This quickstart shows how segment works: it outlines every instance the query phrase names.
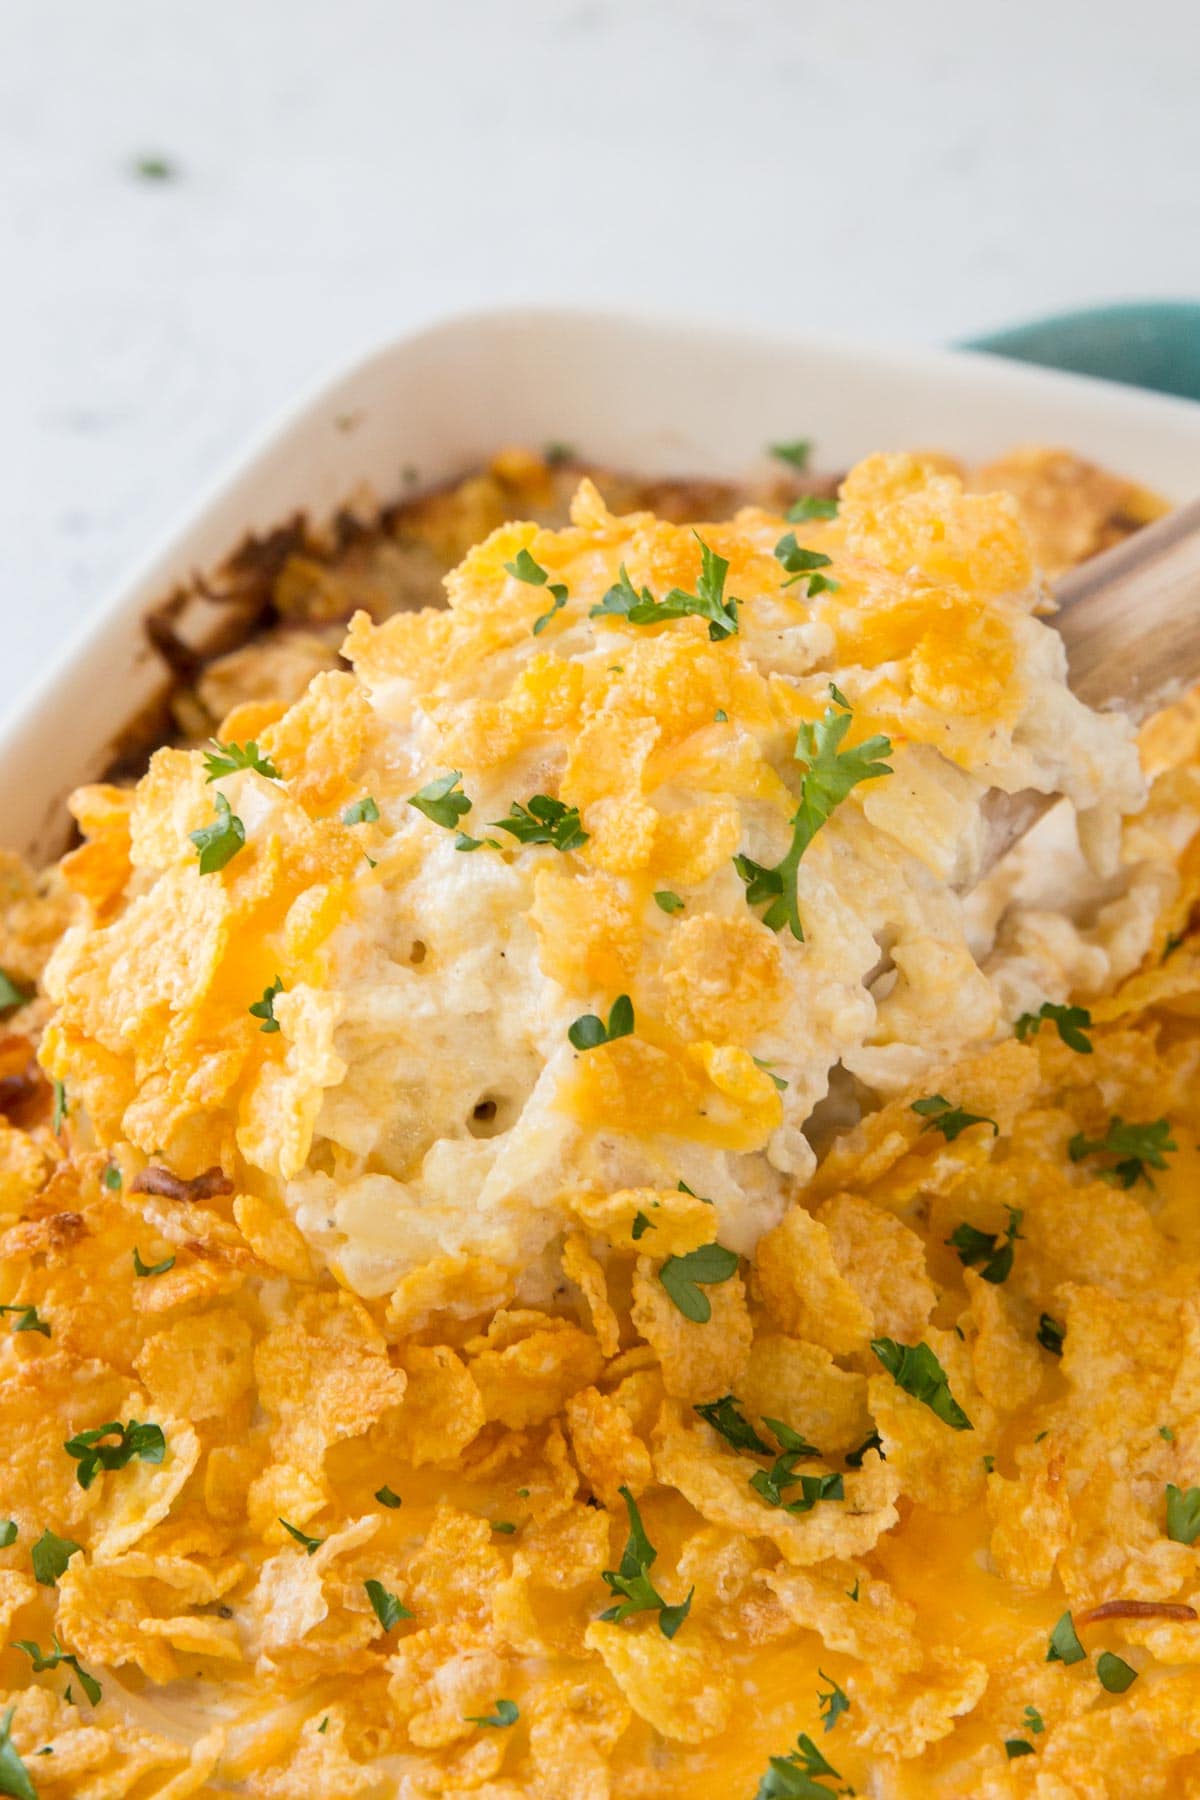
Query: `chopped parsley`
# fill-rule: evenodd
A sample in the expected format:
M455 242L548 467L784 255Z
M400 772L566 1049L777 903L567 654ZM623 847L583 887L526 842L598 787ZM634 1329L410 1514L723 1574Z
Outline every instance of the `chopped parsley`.
M622 994L615 999L609 1013L607 1024L594 1014L586 1014L575 1020L568 1029L568 1038L575 1050L584 1051L592 1049L632 1034L635 1028L634 1008L630 996Z
M717 1401L696 1405L693 1410L736 1450L742 1450L765 1455L771 1455L771 1448L758 1434L739 1409L734 1395L728 1394Z
M671 890L656 890L653 894L654 903L666 914L674 914L683 910L685 905L683 899Z
M799 471L804 471L807 467L814 443L809 439L798 439L773 443L768 446L769 454Z
M308 1536L301 1529L278 1516L278 1521L293 1539L301 1545L309 1556L313 1555L326 1540L322 1538Z
M396 1509L402 1506L402 1498L392 1490L389 1485L385 1485L375 1492L374 1497L380 1504L390 1509Z
M51 1326L39 1316L37 1305L27 1304L0 1305L0 1315L11 1314L15 1315L12 1329L13 1333L35 1332L48 1338L51 1336Z
M708 620L709 638L717 642L737 634L739 599L724 596L724 586L729 567L728 560L718 555L694 532L700 546L702 565L694 594L674 587L658 602L644 585L639 593L630 579L624 564L620 565L618 582L609 589L599 605L590 609L590 617L621 616L636 625L655 624L688 616L697 616Z
M138 1248L135 1246L132 1253L135 1277L140 1278L154 1277L168 1272L175 1266L176 1257L173 1253L158 1263L147 1265L141 1259Z
M797 1739L797 1748L786 1756L769 1758L769 1770L760 1780L754 1800L834 1800L834 1790L815 1780L816 1776L827 1775L840 1782L840 1774L822 1754L808 1735L801 1733Z
M633 1218L631 1229L631 1237L636 1242L644 1235L646 1231L656 1229L653 1223L640 1209Z
M188 833L199 854L198 859L199 873L203 875L220 872L245 845L246 835L243 821L232 812L229 802L219 791L214 797L216 817L213 823Z
M1067 1666L1086 1660L1086 1653L1077 1635L1071 1612L1068 1610L1060 1617L1051 1634L1046 1658L1047 1662L1061 1662Z
M1019 1757L1035 1754L1034 1746L1027 1740L1019 1738L1004 1739L1004 1747L1007 1758L1011 1760Z
M142 180L153 182L167 182L176 178L177 170L173 163L161 155L144 155L136 159L133 166L134 173Z
M544 446L542 452L543 459L549 467L554 468L576 460L578 453L575 446L569 442L550 440Z
M1096 1667L1097 1676L1103 1688L1110 1693L1118 1694L1126 1691L1137 1678L1138 1671L1117 1655L1109 1651L1104 1651L1098 1657Z
M568 596L568 587L561 583L549 583L548 571L540 566L526 548L522 548L513 561L504 564L505 570L520 582L537 587L545 586L552 599L551 608L535 621L531 631L538 636L554 616L566 603Z
M122 1177L120 1167L111 1161L102 1172L102 1183L105 1189L112 1192L120 1191L122 1184Z
M83 1669L76 1655L65 1651L56 1636L52 1636L52 1648L43 1654L36 1642L29 1640L13 1640L13 1647L21 1651L31 1659L33 1673L37 1674L65 1665L73 1669L91 1705L95 1706L100 1700L102 1691L100 1683Z
M1062 1356L1066 1327L1047 1313L1043 1313L1040 1317L1036 1335L1038 1343L1051 1354L1060 1357Z
M1165 962L1184 942L1185 934L1181 932L1168 935L1160 959L1160 964Z
M263 1021L259 1029L264 1033L277 1033L282 1029L274 1014L274 1002L278 995L283 992L283 984L281 978L277 973L272 983L265 988L261 1000L250 1005L248 1010L251 1015Z
M803 522L813 520L829 520L838 516L839 502L837 498L806 494L798 497L788 508L786 515L789 522Z
M1170 1540L1186 1545L1192 1545L1200 1534L1200 1487L1193 1487L1183 1490L1173 1484L1167 1484L1166 1489L1166 1535Z
M737 1271L739 1260L737 1253L716 1243L709 1243L685 1254L669 1256L658 1269L658 1277L676 1308L690 1321L701 1324L709 1322L712 1310L709 1298L702 1290L703 1286L717 1285L730 1279Z
M957 1431L973 1429L972 1423L952 1395L946 1374L933 1350L923 1342L910 1346L885 1337L871 1341L871 1349L901 1389L930 1408L937 1417Z
M1158 1434L1163 1440L1171 1443L1175 1443L1175 1432L1173 1428L1166 1425L1158 1427Z
M1038 1735L1044 1732L1045 1728L1044 1721L1038 1709L1030 1704L1024 1708L1023 1721L1026 1728L1033 1735Z
M757 1067L768 1076L778 1091L782 1092L787 1090L789 1083L787 1079L779 1076L774 1071L774 1064L754 1056L752 1060Z
M1117 1157L1114 1166L1101 1172L1104 1178L1128 1190L1140 1179L1154 1186L1146 1166L1159 1170L1167 1169L1166 1154L1179 1148L1170 1136L1171 1126L1166 1118L1144 1123L1127 1123L1114 1114L1103 1138L1091 1139L1081 1132L1072 1137L1068 1145L1070 1160L1075 1164L1092 1153Z
M486 1715L463 1715L467 1722L483 1727L506 1728L516 1723L520 1715L518 1706L511 1700L502 1698L496 1701L494 1713Z
M829 1691L818 1690L818 1702L820 1714L826 1732L832 1730L841 1716L849 1710L850 1706L849 1698L836 1681L822 1670L818 1669L818 1673L821 1679L829 1683Z
M647 1538L638 1508L629 1488L623 1485L618 1489L625 1502L629 1518L630 1531L618 1569L602 1571L602 1579L612 1592L620 1597L618 1603L601 1614L601 1620L620 1623L634 1614L645 1611L657 1611L660 1630L666 1638L673 1639L690 1611L694 1587L682 1603L672 1606L667 1604L652 1583L649 1572L657 1557L657 1552Z
M1056 1027L1060 1038L1067 1047L1081 1054L1091 1054L1094 1046L1085 1033L1093 1026L1090 1011L1082 1007L1045 1002L1036 1013L1025 1012L1015 1021L1014 1030L1018 1039L1024 1043L1036 1035L1043 1021L1052 1022Z
M59 1537L47 1528L31 1549L31 1563L36 1583L51 1588L65 1571L72 1556L81 1551L82 1546L72 1540Z
M800 545L794 533L786 533L775 546L774 554L788 573L788 578L782 585L787 588L802 580L807 580L806 596L813 597L823 591L838 592L839 582L819 572L831 565L832 559L824 553L810 550Z
M380 811L377 803L372 796L367 795L347 805L340 814L341 822L347 826L368 822L374 823L380 819Z
M57 1078L52 1082L54 1099L51 1124L53 1132L58 1134L70 1111L64 1082Z
M0 1523L0 1549L9 1547L18 1539L18 1527L15 1520L10 1519Z
M119 1470L125 1467L136 1457L147 1463L162 1464L166 1450L166 1439L160 1426L151 1422L143 1423L131 1418L126 1425L115 1421L78 1434L64 1443L64 1450L79 1464L76 1473L78 1484L85 1489L90 1488L98 1472ZM103 1440L116 1436L117 1442L110 1444Z
M0 1719L0 1793L10 1796L12 1800L38 1800L37 1791L24 1765L11 1740L11 1728L16 1706L10 1706Z
M801 1451L788 1450L778 1457L769 1471L757 1470L748 1483L767 1504L795 1515L808 1513L822 1500L840 1501L845 1499L843 1476L837 1472L796 1475L793 1471L795 1463L804 1457L820 1454L809 1445ZM785 1497L784 1489L800 1486L800 1496L789 1500Z
M817 832L856 785L893 772L880 758L892 753L890 739L878 735L845 752L840 747L851 724L853 710L833 683L829 687L832 702L816 724L801 724L793 755L803 766L799 807L790 822L794 836L787 852L776 866L763 866L743 854L734 857L734 867L746 886L746 901L751 907L764 906L763 922L776 932L787 925L796 941L804 941L798 908L797 877L798 864Z
M1023 1215L1020 1209L1008 1207L1008 1228L1002 1233L988 1233L966 1223L960 1224L945 1242L954 1249L964 1267L981 1264L980 1276L993 1285L1003 1284L1013 1270L1014 1244L1021 1236L1019 1228Z
M569 807L546 794L534 794L526 805L513 801L507 818L491 822L495 829L504 830L523 844L546 844L564 853L578 849L588 841L589 834L582 829L578 807Z
M25 989L17 983L13 979L6 971L0 968L0 1014L7 1014L24 1005L31 997L32 990Z
M514 1522L503 1520L491 1520L490 1524L493 1531L503 1535L514 1535L518 1529Z
M243 745L235 743L224 744L215 738L211 740L213 748L204 752L204 764L207 782L212 782L224 776L242 770L252 770L269 779L276 780L281 779L280 773L268 757L261 754L255 741L249 741Z
M865 1457L868 1452L873 1450L882 1453L882 1443L878 1430L872 1430L860 1445L845 1454L844 1460L849 1468L861 1468Z
M398 1596L385 1588L382 1583L374 1579L368 1579L364 1584L368 1598L379 1622L384 1631L390 1630L403 1619L410 1619L414 1616L401 1602Z
M470 811L472 803L459 786L462 779L462 771L454 770L443 776L436 778L408 798L408 804L414 807L433 823L447 829L456 829L458 820Z
M911 1110L929 1121L925 1130L940 1130L947 1142L954 1142L963 1131L976 1124L985 1123L991 1125L994 1135L999 1136L999 1125L988 1116L974 1114L959 1107L953 1106L941 1093L924 1098L912 1104Z

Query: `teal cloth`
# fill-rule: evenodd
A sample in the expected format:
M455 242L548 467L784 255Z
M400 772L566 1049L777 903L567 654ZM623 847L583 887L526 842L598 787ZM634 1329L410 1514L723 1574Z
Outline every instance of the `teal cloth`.
M1116 304L1057 316L975 338L963 347L1031 363L1129 384L1200 401L1200 302L1161 301Z

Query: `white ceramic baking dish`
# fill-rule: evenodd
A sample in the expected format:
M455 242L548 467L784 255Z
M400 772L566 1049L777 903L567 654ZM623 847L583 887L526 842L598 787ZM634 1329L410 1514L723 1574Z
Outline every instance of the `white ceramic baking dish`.
M98 609L0 730L0 843L38 857L54 853L62 842L64 795L105 768L115 735L163 690L167 672L145 637L142 620L168 593L219 567L249 532L264 533L300 511L319 524L366 489L382 502L420 487L448 480L504 445L568 441L582 456L641 473L738 476L761 461L765 443L803 436L814 440L819 467L841 468L872 448L930 446L982 460L1023 441L1070 446L1179 500L1200 491L1200 405L963 352L866 349L834 342L795 340L672 320L530 309L465 316L400 339L361 359L306 398L237 462L134 574Z

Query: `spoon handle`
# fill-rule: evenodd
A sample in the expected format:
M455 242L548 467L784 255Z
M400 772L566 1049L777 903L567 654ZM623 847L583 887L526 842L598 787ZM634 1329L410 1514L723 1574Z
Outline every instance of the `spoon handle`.
M1200 500L1195 500L1066 575L1054 588L1059 610L1054 620L1067 646L1070 686L1078 697L1093 708L1123 711L1137 724L1200 680Z

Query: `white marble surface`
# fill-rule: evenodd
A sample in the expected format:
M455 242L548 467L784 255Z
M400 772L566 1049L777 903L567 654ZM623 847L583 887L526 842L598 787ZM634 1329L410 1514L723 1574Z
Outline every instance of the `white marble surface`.
M1200 35L1196 0L1009 0L992 7L946 0L408 0L4 0L0 15L0 588L5 636L0 706L247 435L314 375L370 342L442 313L497 301L557 300L646 305L843 335L934 342L1101 298L1200 293ZM132 166L145 153L170 159L174 180L139 180Z

